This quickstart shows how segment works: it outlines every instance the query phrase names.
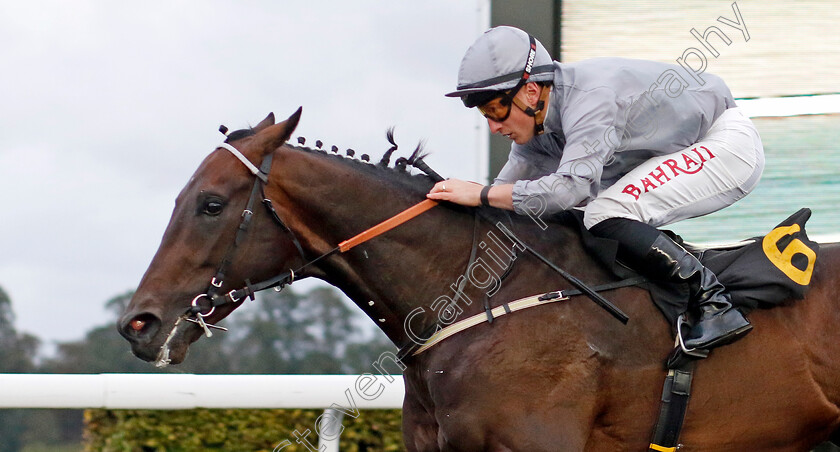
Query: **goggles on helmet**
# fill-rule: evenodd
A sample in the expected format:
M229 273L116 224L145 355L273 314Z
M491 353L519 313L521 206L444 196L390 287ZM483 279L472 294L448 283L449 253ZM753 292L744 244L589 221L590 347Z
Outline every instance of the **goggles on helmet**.
M482 105L477 106L477 108L482 115L486 118L496 122L504 122L510 115L512 107L512 102L510 102L504 94L500 94L500 95L487 102Z
M517 97L509 98L507 93L500 93L495 97L489 101L477 107L481 114L486 118L496 122L503 122L511 115L512 105L515 105L524 112L527 116L537 117L539 113L543 112L549 89L541 86L540 96L536 108L531 108ZM540 118L540 125L543 118Z

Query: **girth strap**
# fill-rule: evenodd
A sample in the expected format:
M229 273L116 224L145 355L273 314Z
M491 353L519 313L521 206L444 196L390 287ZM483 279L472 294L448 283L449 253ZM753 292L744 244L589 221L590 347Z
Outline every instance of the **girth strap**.
M683 425L690 396L691 386L696 360L689 360L678 368L669 370L663 388L660 412L649 449L660 452L674 452L681 447L678 441Z

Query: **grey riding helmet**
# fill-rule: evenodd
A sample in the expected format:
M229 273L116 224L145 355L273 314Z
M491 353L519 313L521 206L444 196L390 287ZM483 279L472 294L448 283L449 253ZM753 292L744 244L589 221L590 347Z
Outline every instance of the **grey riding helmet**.
M528 63L532 38L536 45L534 60L530 67L530 74L524 76L527 82L551 81L554 77L554 64L549 54L542 44L524 31L511 26L500 26L488 30L473 43L462 59L458 75L457 90L446 94L447 97L460 97L466 106L471 108L489 101L501 91L507 91L520 85Z

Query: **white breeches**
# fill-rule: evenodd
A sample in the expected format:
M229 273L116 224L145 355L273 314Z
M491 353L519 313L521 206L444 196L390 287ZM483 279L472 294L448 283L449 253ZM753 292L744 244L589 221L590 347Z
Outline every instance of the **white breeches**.
M584 224L588 228L608 218L629 218L659 227L682 220L709 214L732 204L745 196L756 187L764 167L764 150L758 133L752 121L744 115L739 108L729 108L715 121L703 139L682 151L652 158L638 166L600 194L585 206Z

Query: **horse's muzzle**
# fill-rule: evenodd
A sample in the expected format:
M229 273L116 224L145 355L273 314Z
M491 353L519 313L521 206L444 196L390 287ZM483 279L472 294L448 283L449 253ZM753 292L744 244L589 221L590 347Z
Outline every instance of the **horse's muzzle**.
M162 322L158 316L150 312L142 312L138 313L130 312L122 316L118 323L118 329L121 335L131 343L132 349L135 355L144 360L151 361L155 359L157 351L151 344L160 330Z

